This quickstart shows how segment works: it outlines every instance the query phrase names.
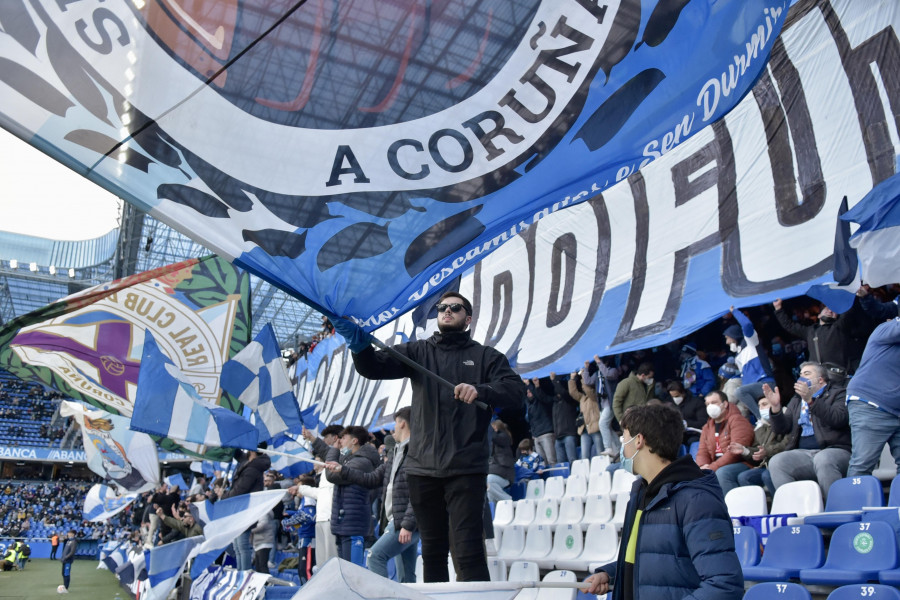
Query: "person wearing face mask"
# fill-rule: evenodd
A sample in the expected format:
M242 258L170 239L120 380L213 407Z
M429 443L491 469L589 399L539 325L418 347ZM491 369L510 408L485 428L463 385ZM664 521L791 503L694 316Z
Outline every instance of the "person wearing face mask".
M672 381L667 386L668 397L682 415L685 429L683 440L684 445L690 447L691 444L700 440L700 431L705 424L708 418L705 405L702 399L695 396L679 381Z
M744 464L742 455L729 452L729 446L733 443L748 446L754 442L753 429L749 422L740 413L736 406L729 403L724 393L717 390L708 394L705 399L708 418L702 430L696 460L701 469L708 469L715 472L724 494L737 484L734 478L742 471L748 469L750 465Z
M651 362L645 362L640 364L634 372L617 385L613 400L613 411L620 424L626 410L632 407L645 405L654 395L654 368Z
M788 439L787 449L769 460L769 470L776 489L789 482L800 480L817 480L826 501L829 488L833 482L846 476L850 459L851 435L848 410L846 404L846 389L842 383L829 381L825 367L815 362L805 362L801 365L800 376L794 386L794 395L785 408L779 388L764 385L765 398L770 402L770 422L774 433L785 435Z
M774 314L781 327L790 334L806 341L809 353L809 360L820 364L831 363L841 366L846 372L853 373L861 358L864 342L871 330L870 324L857 299L849 311L839 314L823 304L814 325L803 325L792 320L791 316L783 308L782 299L776 299L772 304L775 310Z
M736 600L742 597L744 584L740 564L734 549L733 528L715 475L701 470L689 455L677 457L682 438L683 428L681 414L670 404L653 403L629 409L620 422L623 432L620 454L623 468L639 476L633 485L627 507L617 561L599 567L585 580L583 590L590 594L606 594L613 583L613 600L702 598L710 600Z
M764 486L770 495L774 495L775 488L767 467L768 460L785 449L789 440L787 436L775 433L769 424L770 404L764 396L759 402L761 417L754 430L754 441L752 446L746 446L733 441L729 446L728 451L741 457L742 463L736 463L718 470L717 474L724 493L735 487L750 485Z
M724 332L725 341L729 348L735 355L735 365L740 369L742 385L737 390L734 395L758 420L760 416L757 402L763 395L762 385L767 384L774 385L775 383L769 358L751 321L745 314L731 306L731 313L738 324L729 326Z
M703 397L715 388L715 376L708 362L700 358L697 354L697 346L693 343L689 342L682 346L680 355L681 365L680 375L684 386L693 394L699 397Z

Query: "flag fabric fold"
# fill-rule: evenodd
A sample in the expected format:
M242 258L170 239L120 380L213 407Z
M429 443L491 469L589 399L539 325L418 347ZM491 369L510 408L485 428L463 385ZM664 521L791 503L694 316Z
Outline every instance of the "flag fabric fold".
M155 547L144 552L147 573L150 587L141 598L145 600L164 600L175 586L184 569L185 565L193 550L203 542L203 536L195 536Z
M295 440L286 435L282 435L272 440L269 449L282 454L271 454L271 468L276 470L286 477L292 478L308 472L312 469L312 464L307 461L315 459L305 447ZM282 455L287 454L293 455L291 457Z
M191 568L191 577L196 578L218 557L237 536L256 523L268 512L284 499L286 492L280 489L252 493L229 498L213 503L208 501L192 503L190 507L191 513L203 529L204 541L193 553L196 557Z
M117 495L114 489L109 486L102 484L94 484L85 497L83 509L83 516L85 520L92 521L104 521L125 509L129 505L138 497L138 493L130 493L122 495Z
M887 179L876 186L851 209L841 217L845 221L858 223L859 227L849 240L849 245L855 249L859 258L862 280L869 285L875 287L900 282L900 202L900 173Z
M217 447L221 446L252 449L257 449L258 433L255 427L239 415L202 398L191 381L160 350L153 335L148 331L145 336L141 366L131 423L131 429L182 441Z
M860 286L859 263L856 251L850 244L850 223L842 218L848 211L848 198L844 196L839 208L836 227L833 258L834 262L832 274L834 282L812 285L805 294L818 300L837 313L847 312L852 307L855 300L855 295Z
M224 390L236 397L246 406L252 410L253 420L258 431L260 441L268 441L277 435L286 431L294 431L299 433L302 422L300 412L284 362L271 324L266 324L252 342L223 366L221 378L221 385Z
M94 472L104 478L114 482L119 489L137 493L153 489L159 485L159 467L156 443L146 434L129 430L130 420L101 410L91 410L77 402L63 401L60 406L60 416L72 417L80 427L88 466Z

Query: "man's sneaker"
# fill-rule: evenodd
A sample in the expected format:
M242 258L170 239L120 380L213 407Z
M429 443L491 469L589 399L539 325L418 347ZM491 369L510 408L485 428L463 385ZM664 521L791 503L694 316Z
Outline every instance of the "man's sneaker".
M57 593L61 594L65 594L69 593L68 589L63 585L62 584L57 587Z

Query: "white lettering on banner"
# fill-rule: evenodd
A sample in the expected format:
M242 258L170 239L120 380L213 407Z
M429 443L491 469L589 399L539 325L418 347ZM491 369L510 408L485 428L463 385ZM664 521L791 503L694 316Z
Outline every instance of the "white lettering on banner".
M0 447L0 458L36 458L36 453L34 449L24 448Z

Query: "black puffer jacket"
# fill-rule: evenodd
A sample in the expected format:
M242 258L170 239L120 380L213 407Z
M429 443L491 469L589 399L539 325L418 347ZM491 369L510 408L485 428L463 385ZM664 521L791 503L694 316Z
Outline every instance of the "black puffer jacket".
M397 531L402 528L411 532L416 530L416 521L412 506L409 500L409 487L405 471L406 451L396 474L392 490L392 515ZM372 489L382 488L381 498L383 507L394 461L400 448L399 444L390 455L388 461L379 465L374 471L367 473L346 466L336 475L344 481Z
M326 471L327 480L335 484L331 517L331 530L333 535L358 536L365 536L369 533L371 522L371 507L368 490L362 486L353 484L343 479L339 473ZM326 460L339 462L344 467L366 473L371 473L381 462L378 452L371 444L364 444L353 454L342 456L338 448L330 448L327 454Z
M554 433L558 439L565 437L578 435L576 422L580 403L569 395L568 390L567 383L558 379L553 381L554 392L553 421Z
M827 385L822 395L814 399L810 408L810 417L815 437L820 449L832 448L851 449L851 435L848 410L846 404L846 389L843 385L832 383ZM770 422L772 430L775 434L790 436L786 446L786 450L797 449L801 431L798 421L801 413L801 399L796 394L779 413L770 412Z
M549 433L553 433L553 420L552 416L553 398L535 389L533 383L528 385L532 392L531 397L525 399L530 430L532 437L538 437Z
M353 357L357 372L370 379L397 379L409 377L412 385L411 430L406 470L408 474L442 477L466 474L487 474L490 451L488 434L491 412L454 399L452 390L446 389L433 379L417 372L385 352L370 347ZM397 345L394 349L454 384L467 383L476 387L479 400L494 408L521 408L526 387L502 353L472 340L468 331L459 332L435 333L430 339Z
M240 463L234 475L231 488L222 498L227 498L264 490L263 477L264 473L271 467L271 461L268 455L260 454L251 460L247 459Z

